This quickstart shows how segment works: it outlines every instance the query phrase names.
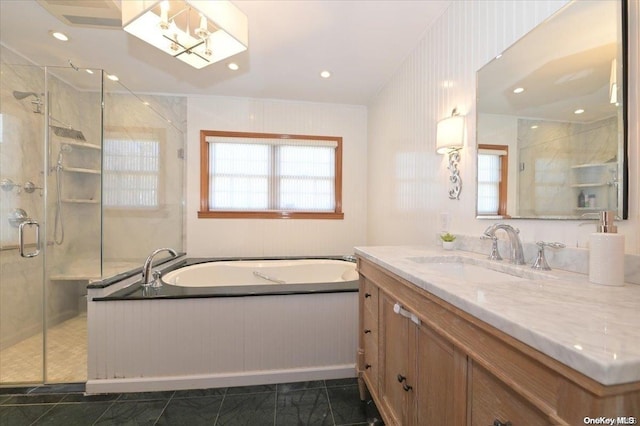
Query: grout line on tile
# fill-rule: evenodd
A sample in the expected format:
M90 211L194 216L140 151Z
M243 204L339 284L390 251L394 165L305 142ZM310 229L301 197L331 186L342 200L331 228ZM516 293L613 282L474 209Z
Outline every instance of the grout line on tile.
M335 426L336 424L335 417L333 413L333 410L331 401L330 397L328 393L328 388L326 384L326 381L323 380L324 386L325 394L327 398L329 409L331 416L331 424Z

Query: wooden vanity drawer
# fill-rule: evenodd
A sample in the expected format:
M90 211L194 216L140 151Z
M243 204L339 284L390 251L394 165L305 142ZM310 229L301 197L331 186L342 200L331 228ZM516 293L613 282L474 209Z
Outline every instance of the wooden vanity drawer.
M484 426L498 424L517 426L524 426L549 425L553 424L548 417L529 402L520 396L482 367L474 364L471 371L469 395L470 399L471 421L471 426Z
M378 287L374 285L371 281L363 277L362 279L363 281L363 291L361 295L362 299L362 303L366 311L368 311L372 314L376 313L375 314L377 318L378 304Z

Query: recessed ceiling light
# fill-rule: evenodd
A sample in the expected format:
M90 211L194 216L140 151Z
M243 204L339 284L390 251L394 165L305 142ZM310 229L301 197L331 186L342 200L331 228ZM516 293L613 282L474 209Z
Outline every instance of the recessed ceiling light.
M529 128L534 129L536 129L540 126L536 125L533 125Z
M321 77L326 79L331 77L331 72L326 70L325 70L320 73L320 75Z
M518 94L519 94L525 91L525 89L521 87L520 87L513 89L513 93Z
M94 74L94 71L90 69L86 69L86 72L89 74Z
M69 39L69 37L65 34L61 32L55 31L50 31L51 36L52 36L58 40L63 41L68 41Z
M229 63L228 66L229 69L235 71L239 70L239 65L235 63L231 62L233 63Z
M498 54L495 58L496 59L500 59L503 55L502 54Z
M143 101L143 105L148 106L150 106L150 103L147 101Z
M578 109L574 111L574 114L580 114L584 113L585 110L583 109Z
M116 75L108 74L107 73L107 78L112 81L119 81L119 79Z

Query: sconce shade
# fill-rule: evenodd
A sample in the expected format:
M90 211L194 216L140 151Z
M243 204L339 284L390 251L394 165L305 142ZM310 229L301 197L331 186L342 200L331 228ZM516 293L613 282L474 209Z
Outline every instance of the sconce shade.
M611 63L610 82L610 103L614 104L617 103L617 93L618 89L617 84L617 60L618 59L614 58Z
M463 147L464 135L464 117L460 115L455 115L439 121L437 124L436 149L437 153L444 154L453 149L459 149Z
M244 51L248 48L248 23L246 15L229 1L217 0L165 0L161 1L139 0L126 0L121 2L122 20L124 30L176 58L198 69L215 63Z

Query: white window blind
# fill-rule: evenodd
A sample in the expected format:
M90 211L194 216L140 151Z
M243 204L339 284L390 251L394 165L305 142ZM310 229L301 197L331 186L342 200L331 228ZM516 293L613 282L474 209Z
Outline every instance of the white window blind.
M332 141L298 140L292 139L253 139L214 137L206 137L209 144L209 210L264 211L282 211L331 212L335 211L335 151L337 144Z
M500 198L501 167L500 152L495 153L489 153L484 150L478 153L478 203L477 208L480 215L493 215L498 214Z
M105 138L103 146L104 175L103 179L104 203L105 207L136 209L155 209L159 207L160 155L160 142L156 140L145 139L141 138L133 139Z

